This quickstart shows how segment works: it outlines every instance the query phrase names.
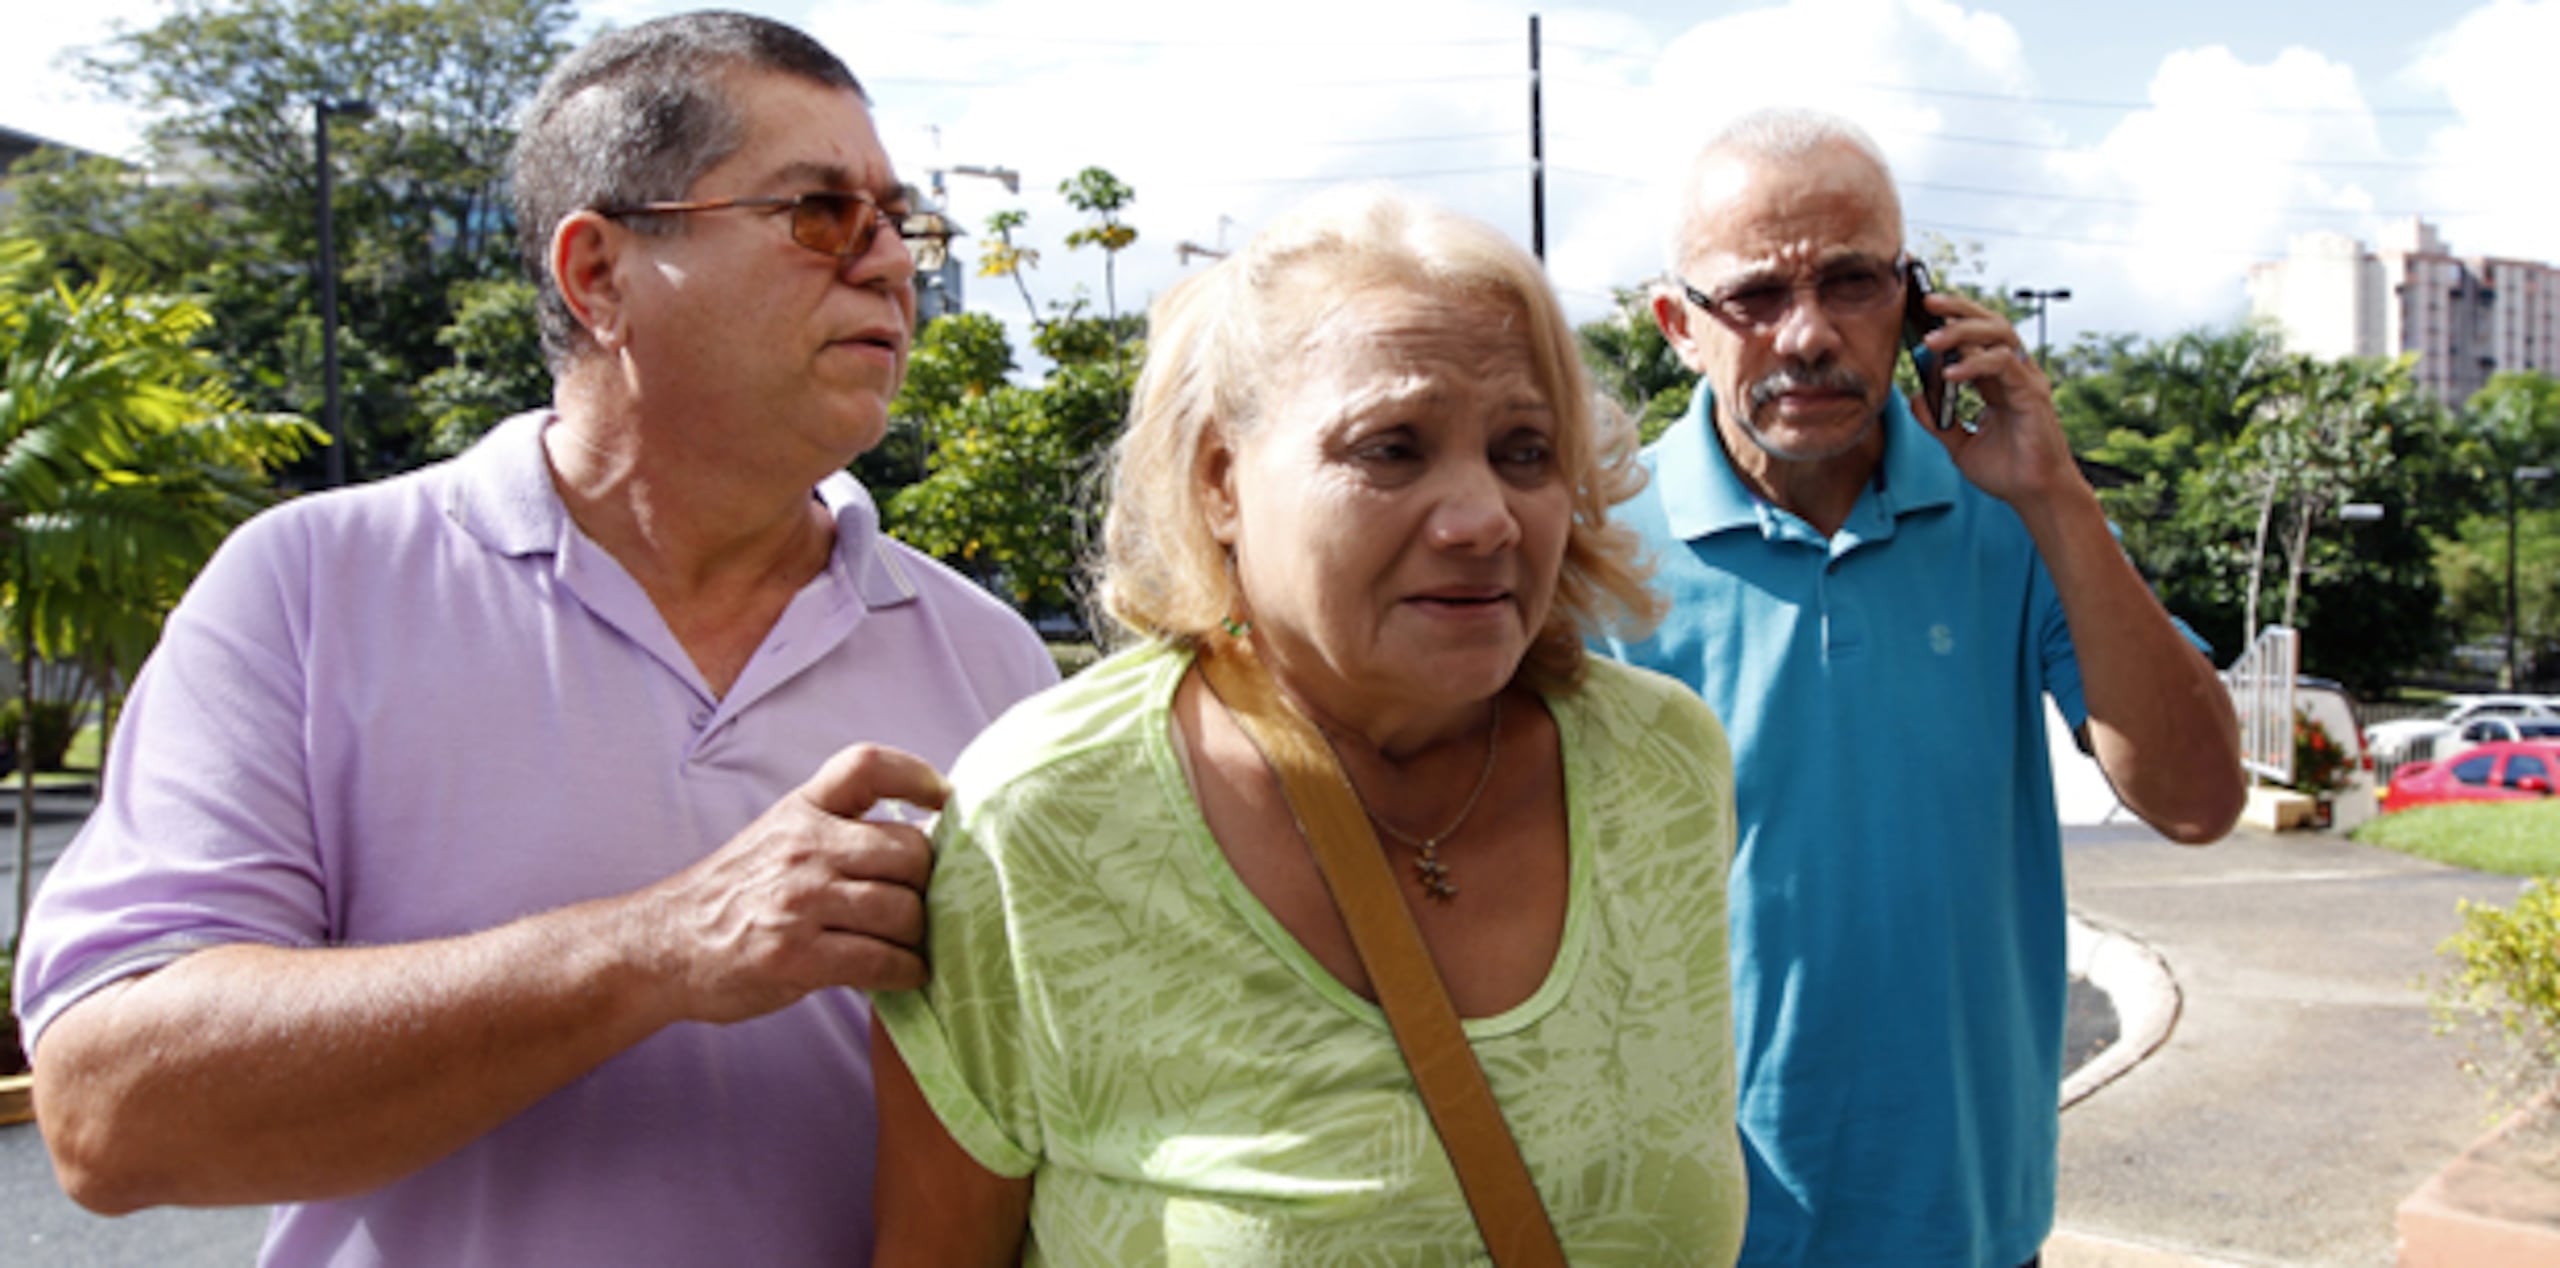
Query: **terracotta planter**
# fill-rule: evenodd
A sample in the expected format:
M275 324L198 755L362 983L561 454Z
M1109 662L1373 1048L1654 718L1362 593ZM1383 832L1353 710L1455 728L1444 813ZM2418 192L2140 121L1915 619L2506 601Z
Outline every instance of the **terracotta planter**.
M2560 1111L2547 1093L2481 1138L2400 1204L2395 1216L2400 1237L2399 1268L2474 1268L2492 1264L2505 1268L2560 1268Z

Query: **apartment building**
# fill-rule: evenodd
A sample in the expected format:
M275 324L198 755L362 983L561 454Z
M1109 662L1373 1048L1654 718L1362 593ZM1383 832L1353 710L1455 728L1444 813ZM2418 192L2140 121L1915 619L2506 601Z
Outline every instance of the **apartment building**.
M2253 316L2273 323L2289 349L2324 357L2415 355L2414 376L2423 390L2450 407L2459 407L2495 373L2508 369L2560 372L2560 269L2538 262L2454 255L2431 224L2413 217L2390 226L2373 249L2345 234L2323 231L2295 236L2284 259L2251 266L2247 283Z

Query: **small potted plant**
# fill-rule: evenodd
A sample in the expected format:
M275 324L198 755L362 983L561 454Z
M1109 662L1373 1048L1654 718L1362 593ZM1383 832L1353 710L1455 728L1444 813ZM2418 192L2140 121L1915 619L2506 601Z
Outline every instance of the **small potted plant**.
M2294 724L2294 774L2291 787L2312 797L2314 802L2312 826L2326 829L2333 821L2333 796L2349 787L2351 760L2344 746L2319 722L2305 712L2298 712Z

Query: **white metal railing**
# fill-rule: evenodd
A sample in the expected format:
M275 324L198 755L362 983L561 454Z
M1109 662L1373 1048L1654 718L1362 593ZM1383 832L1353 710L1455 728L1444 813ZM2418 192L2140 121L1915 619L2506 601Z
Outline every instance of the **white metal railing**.
M2273 783L2289 784L2293 776L2294 740L2294 691L2299 667L2299 640L2296 630L2281 625L2262 628L2255 642L2222 675L2240 723L2243 767Z

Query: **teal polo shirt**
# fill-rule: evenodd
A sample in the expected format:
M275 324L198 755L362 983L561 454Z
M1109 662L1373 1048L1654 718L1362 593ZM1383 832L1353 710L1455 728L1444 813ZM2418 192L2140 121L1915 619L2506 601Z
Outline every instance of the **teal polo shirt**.
M2073 727L2086 721L2079 676L2060 601L2025 529L2009 506L1973 487L1894 395L1883 464L1840 530L1829 537L1751 493L1722 452L1701 386L1687 416L1647 451L1650 485L1616 514L1645 537L1670 614L1646 639L1603 641L1601 651L1687 681L1723 719L1734 745L1738 834L1730 891L1740 1122L1752 1183L1744 1265L2012 1268L2036 1254L2051 1224L2066 975L2062 865L2042 699L2051 695Z

